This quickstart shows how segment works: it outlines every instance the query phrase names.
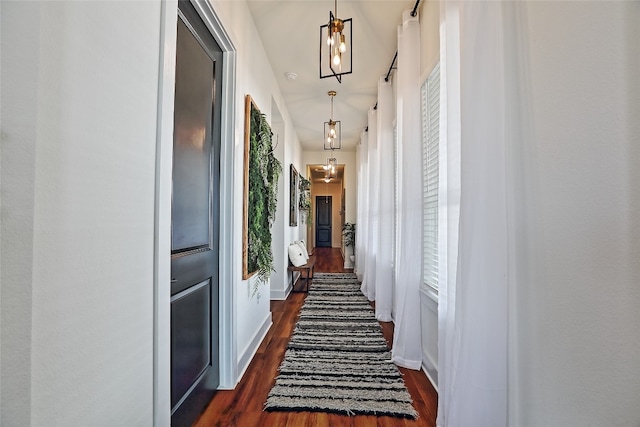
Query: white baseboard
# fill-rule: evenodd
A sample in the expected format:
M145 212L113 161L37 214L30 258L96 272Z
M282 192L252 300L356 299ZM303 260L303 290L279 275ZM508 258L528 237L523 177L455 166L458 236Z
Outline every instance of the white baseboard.
M239 375L236 381L236 386L242 378L245 372L272 324L272 314L269 312L260 328L258 330L249 344L239 359L238 368Z
M291 286L290 282L285 290L271 290L270 295L270 299L273 300L286 300L288 297L292 289L292 284Z
M437 367L434 366L432 361L430 360L423 360L422 365L422 369L425 374L435 389L437 392L438 390L437 377Z
M301 275L301 273L293 270L291 276L287 272L287 280L292 277L293 282L288 282L287 288L284 290L270 290L270 300L286 300L293 289L293 285L298 279Z

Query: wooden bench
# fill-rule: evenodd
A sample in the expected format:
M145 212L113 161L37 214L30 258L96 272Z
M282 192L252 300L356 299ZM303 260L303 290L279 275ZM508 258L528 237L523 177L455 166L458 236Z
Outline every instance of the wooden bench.
M296 267L289 261L288 271L293 271L291 272L300 271L300 279L305 279L305 284L300 291L296 291L295 286L295 281L292 286L292 292L303 292L308 293L309 287L309 282L313 279L314 269L316 259L315 256L310 256L310 257L306 264ZM306 272L306 276L303 278L303 272ZM295 276L292 276L292 280L296 280L295 279Z

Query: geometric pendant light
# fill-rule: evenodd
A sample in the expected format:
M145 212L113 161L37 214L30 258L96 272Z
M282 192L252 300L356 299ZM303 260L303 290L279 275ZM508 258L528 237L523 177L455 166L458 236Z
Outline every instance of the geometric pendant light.
M337 15L337 0L335 0L335 13L330 10L328 23L320 26L320 60L319 64L320 78L335 77L340 84L343 75L352 73L352 56L353 52L352 39L352 19L340 19Z
M336 96L337 92L332 90L328 92L331 100L330 115L329 121L324 121L324 150L330 150L341 149L341 121L335 121L333 117L333 98Z

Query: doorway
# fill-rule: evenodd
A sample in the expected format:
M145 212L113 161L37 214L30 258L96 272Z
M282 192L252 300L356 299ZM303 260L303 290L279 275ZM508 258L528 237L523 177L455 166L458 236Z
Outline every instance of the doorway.
M171 328L171 423L175 425L190 425L209 402L218 387L220 375L219 358L219 247L221 112L222 73L222 51L190 2L180 1L178 12L175 73L174 125L171 220L171 292L170 307Z
M315 204L316 210L316 247L332 247L332 196L316 196Z

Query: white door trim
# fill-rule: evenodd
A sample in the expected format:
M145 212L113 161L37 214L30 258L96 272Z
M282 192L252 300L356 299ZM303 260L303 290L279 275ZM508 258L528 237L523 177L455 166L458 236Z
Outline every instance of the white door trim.
M219 248L220 256L219 260L220 288L219 300L220 316L220 380L219 389L233 389L237 383L238 373L236 333L234 318L236 286L233 286L232 254L236 253L233 240L234 218L233 211L234 169L235 161L234 156L236 79L236 51L234 45L216 13L209 2L197 2L191 1L223 52L222 89L221 143L220 152L220 243Z
M170 380L170 282L171 266L170 262L171 244L171 202L174 98L175 80L175 67L177 28L177 14L178 4L176 0L161 2L160 52L159 63L156 155L154 234L154 314L153 325L154 329L153 370L153 425L157 427L170 425L171 415Z
M161 15L156 146L155 210L154 227L154 289L153 408L153 426L170 426L170 307L171 199L175 73L178 0L161 1ZM223 51L223 73L220 164L220 219L219 272L220 370L220 389L230 389L235 387L237 378L237 349L234 319L235 295L232 271L232 255L235 249L232 237L233 224L234 128L235 124L236 54L234 45L211 6L208 2L191 2Z

